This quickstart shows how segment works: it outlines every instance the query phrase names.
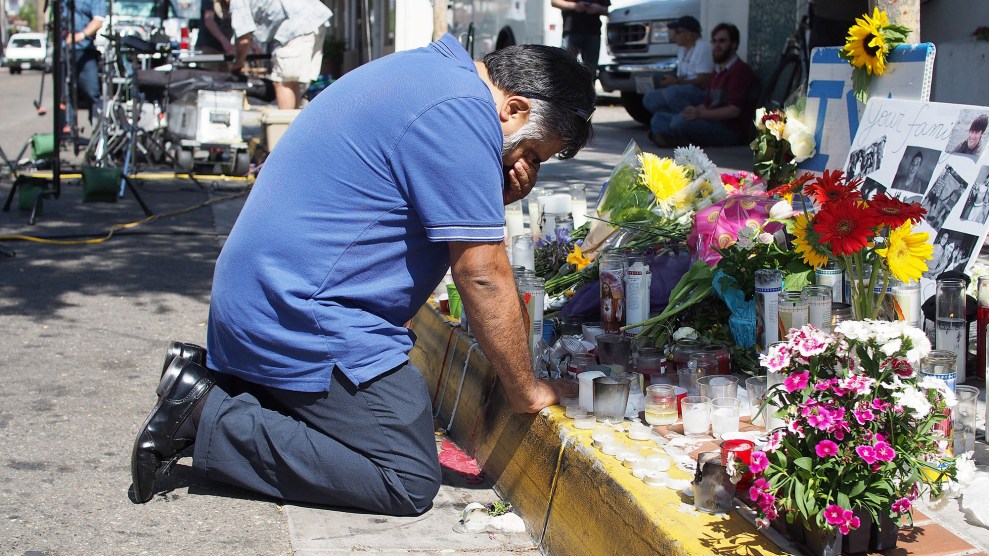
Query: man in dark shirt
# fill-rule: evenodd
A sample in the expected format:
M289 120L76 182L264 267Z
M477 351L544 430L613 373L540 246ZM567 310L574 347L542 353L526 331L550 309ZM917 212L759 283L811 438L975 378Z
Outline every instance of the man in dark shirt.
M736 53L740 40L739 29L731 24L721 23L712 30L712 54L715 64L715 73L708 85L704 103L696 106L688 106L679 113L656 112L652 117L650 138L661 148L690 143L700 146L722 146L742 144L747 140L754 112L754 87L757 78L752 70Z
M611 0L587 0L583 1L559 0L552 0L552 5L562 11L563 27L562 47L577 56L579 54L581 62L592 71L593 75L597 76L597 71L601 40L601 15L607 15Z

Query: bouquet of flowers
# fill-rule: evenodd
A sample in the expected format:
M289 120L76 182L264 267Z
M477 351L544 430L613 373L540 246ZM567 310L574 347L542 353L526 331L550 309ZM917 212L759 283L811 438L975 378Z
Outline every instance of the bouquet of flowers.
M839 323L833 336L808 326L790 332L785 341L774 345L760 358L773 384L764 403L778 409L774 417L781 418L784 426L775 430L764 450L753 452L749 470L756 476L749 493L759 512L759 526L765 526L783 512L790 524L798 515L808 527L847 533L863 525L864 519L906 514L921 493L939 497L955 478L958 469L949 449L951 440L940 426L956 401L953 392L940 380L917 373L918 361L930 351L930 343L922 331L899 322L849 321Z
M840 170L827 171L817 179L807 174L778 189L775 193L802 193L803 212L796 215L788 230L794 237L793 244L803 261L814 268L821 268L831 260L837 260L850 279L853 313L857 319L877 318L892 278L904 282L919 281L933 255L928 232L914 232L914 227L927 212L919 203L905 203L896 197L881 193L866 201L862 197L859 179L848 181ZM809 196L820 208L813 214L806 203ZM873 295L874 290L880 292L878 297Z
M849 29L845 45L838 54L854 67L852 75L853 88L857 99L865 104L868 97L868 89L873 75L883 75L886 69L887 57L894 48L905 41L912 30L904 26L889 23L888 14L884 11L874 8L872 16L865 14Z
M813 156L816 148L813 130L802 121L802 111L795 106L791 106L783 110L776 109L767 111L764 107L756 110L755 124L758 134L750 146L753 152L755 173L772 188L793 180L797 169L797 164Z

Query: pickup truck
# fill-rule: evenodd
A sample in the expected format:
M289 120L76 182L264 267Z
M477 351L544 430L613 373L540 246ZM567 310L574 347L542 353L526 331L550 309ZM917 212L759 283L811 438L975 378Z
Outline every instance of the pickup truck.
M691 15L699 19L701 14L701 0L651 0L613 10L609 14L607 28L607 43L614 62L600 68L599 79L604 90L609 92L620 91L622 104L631 117L644 123L649 122L650 114L642 105L643 94L654 89L667 74L675 73L677 66L677 46L671 39L667 24L683 15Z

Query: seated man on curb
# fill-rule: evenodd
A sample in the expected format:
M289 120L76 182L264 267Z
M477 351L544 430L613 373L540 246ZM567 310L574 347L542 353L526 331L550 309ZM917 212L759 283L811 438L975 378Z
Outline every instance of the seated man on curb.
M711 40L715 74L709 82L703 103L685 108L678 112L657 112L652 116L650 137L659 147L669 147L690 143L700 146L724 146L741 144L747 141L754 113L754 88L757 82L753 70L736 55L740 39L738 28L731 24L721 23L714 28Z
M702 39L700 23L693 16L684 16L668 24L669 31L678 46L676 76L670 75L665 78L659 88L645 94L643 98L643 106L652 113L661 112L679 113L687 107L704 103L706 88L714 69L711 46L708 42Z
M496 370L509 405L517 413L534 413L577 391L571 382L535 380L528 348L528 331L503 243L504 205L529 194L541 164L551 157L572 158L590 139L595 96L592 73L565 50L537 44L503 48L477 62L448 34L427 47L395 53L355 69L314 99L297 117L267 161L216 263L208 327L208 358L198 349L176 350L158 386L160 399L139 431L132 453L133 498L141 504L153 498L155 475L193 446L193 470L205 477L287 501L354 508L391 515L414 515L428 510L440 486L441 472L435 445L430 396L420 372L408 362L415 336L405 327L450 268L478 344Z

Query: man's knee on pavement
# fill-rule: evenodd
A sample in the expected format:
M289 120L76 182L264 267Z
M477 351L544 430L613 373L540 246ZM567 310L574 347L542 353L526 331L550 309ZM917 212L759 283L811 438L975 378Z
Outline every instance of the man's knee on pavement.
M442 473L438 465L431 474L417 477L407 477L403 478L403 483L409 499L415 509L414 513L419 514L423 513L430 509L442 483Z
M666 111L665 108L666 104L661 89L655 89L644 94L642 101L643 107L653 113L658 112Z

